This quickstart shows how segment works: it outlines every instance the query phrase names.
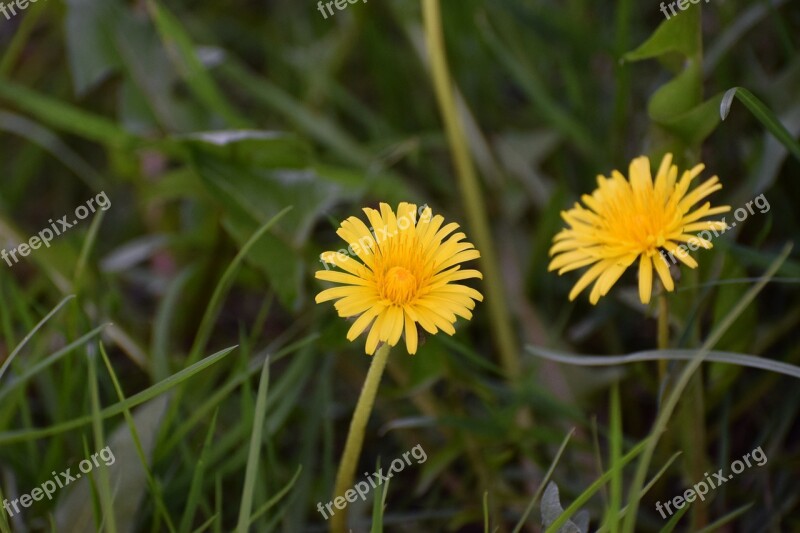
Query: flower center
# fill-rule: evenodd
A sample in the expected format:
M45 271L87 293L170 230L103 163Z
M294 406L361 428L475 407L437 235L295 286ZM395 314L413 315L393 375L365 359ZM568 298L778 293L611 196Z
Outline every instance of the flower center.
M395 304L400 304L407 303L415 294L417 290L417 279L410 271L403 267L396 266L389 269L385 276L384 289L384 296Z

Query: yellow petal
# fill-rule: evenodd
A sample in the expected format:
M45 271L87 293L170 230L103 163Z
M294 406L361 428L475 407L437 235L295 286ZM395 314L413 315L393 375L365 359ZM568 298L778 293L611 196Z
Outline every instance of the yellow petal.
M665 289L670 292L674 290L674 283L671 276L668 265L663 261L657 259L654 263L655 268L658 274Z
M418 335L415 321L411 317L408 312L404 312L405 338L407 351L411 355L416 353L418 345Z
M639 268L639 291L640 299L643 304L648 304L650 300L652 291L652 273L653 265L651 257L644 255L642 255L640 259ZM659 257L656 261L662 260Z

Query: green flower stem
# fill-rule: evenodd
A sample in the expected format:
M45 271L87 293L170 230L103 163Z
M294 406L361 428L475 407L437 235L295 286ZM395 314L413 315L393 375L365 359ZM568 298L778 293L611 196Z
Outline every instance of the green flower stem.
M341 496L353 486L354 477L363 444L366 425L372 410L379 385L388 360L390 349L389 344L383 344L377 351L373 358L352 417L348 434L338 470L333 494L333 498ZM330 528L331 533L345 533L347 520L347 507L338 511L331 517Z
M430 67L435 91L459 181L459 186L464 206L474 237L474 241L481 254L481 263L486 287L488 310L500 357L500 361L508 377L513 379L520 376L519 354L508 311L505 305L505 292L501 279L487 216L482 199L484 197L469 153L462 123L455 104L453 87L449 76L442 29L439 0L421 0L427 46L430 59Z
M667 299L664 288L658 296L658 307L659 305L658 318L657 349L661 350L665 350L669 348L669 315ZM665 378L667 362L665 358L659 361L659 376L661 379Z

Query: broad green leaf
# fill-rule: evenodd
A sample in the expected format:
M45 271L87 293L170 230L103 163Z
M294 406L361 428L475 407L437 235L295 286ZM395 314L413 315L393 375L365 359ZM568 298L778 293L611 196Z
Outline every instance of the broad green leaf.
M174 137L179 141L222 159L245 166L257 168L304 168L311 164L311 152L309 146L295 135L276 131L244 130L225 130L219 131L195 133Z
M677 76L659 88L650 99L648 106L648 114L654 121L661 123L670 119L676 115L684 113L692 109L698 103L701 96L697 89L701 87L702 75L700 67L696 62L690 60L688 66Z
M310 168L301 168L307 160L308 153L299 141L290 136L271 132L247 132L207 134L184 141L191 151L193 165L207 187L224 209L224 227L240 245L261 225L289 204L295 208L283 218L271 232L253 246L250 261L264 271L283 304L290 307L298 301L301 293L304 262L303 252L313 225L341 200L354 198L364 186L324 178Z
M218 113L234 126L246 126L248 122L231 107L201 62L189 35L184 29L179 20L156 0L148 0L147 5L166 48L181 75L197 98L208 107Z
M691 5L686 11L679 11L677 15L663 21L656 30L646 41L633 51L627 53L623 58L628 61L635 61L663 56L672 53L678 53L685 57L692 57L699 53L702 48L700 26L701 10L698 6Z
M717 111L723 95L721 93L685 112L668 118L663 118L659 123L662 127L690 146L696 146L702 143L718 126L720 119Z
M87 1L83 0L66 0L65 30L67 54L75 94L80 97L92 89L114 70L121 67L109 21L114 21L124 16L124 7L120 0Z
M256 266L263 271L282 303L288 306L294 306L302 297L302 285L304 262L298 249L291 246L287 240L272 234L266 234L254 244L248 257L248 262ZM223 227L241 247L257 227L255 223L236 212L231 212L223 221Z
M140 133L148 133L157 128L175 132L185 132L204 128L211 124L212 111L200 105L187 94L175 90L182 82L177 69L170 60L167 51L151 21L138 16L126 10L121 18L108 21L108 31L114 34L113 44L119 55L122 66L122 83L120 88L118 113L122 122L129 131Z

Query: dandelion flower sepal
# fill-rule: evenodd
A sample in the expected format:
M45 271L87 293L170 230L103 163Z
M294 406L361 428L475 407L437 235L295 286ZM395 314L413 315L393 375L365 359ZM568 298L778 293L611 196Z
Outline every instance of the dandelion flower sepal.
M690 233L695 232L723 230L726 226L725 222L700 220L731 210L729 206L711 207L709 201L695 208L700 201L722 187L716 175L690 191L690 183L705 169L702 163L684 172L678 181L678 167L672 164L672 154L667 154L662 160L654 181L651 174L649 158L642 156L631 161L628 179L615 170L610 177L597 176L598 187L592 194L582 196L583 206L576 202L572 209L562 212L562 217L569 227L562 230L555 236L550 252L552 257L548 270L558 270L559 275L583 267L589 267L578 280L569 295L570 301L594 282L588 299L595 305L601 296L605 296L626 270L638 260L639 295L643 304L649 303L652 292L654 271L667 291L674 291L674 283L662 251L672 254L688 267L695 268L698 263L678 246L684 242L695 241L708 250L712 247L711 241Z
M346 336L351 342L367 330L365 352L372 355L381 341L395 347L403 336L408 353L415 354L418 346L417 325L432 335L440 330L450 335L454 334L457 316L470 320L476 302L484 299L477 290L455 282L483 277L478 270L462 269L461 264L481 256L462 232L453 233L460 227L455 223L444 224L442 215L433 216L431 209L426 206L418 212L416 204L400 203L396 214L388 204L380 203L380 211L369 208L363 209L371 228L354 215L343 221L337 233L348 245L348 252L325 252L320 256L327 269L316 272L315 278L335 283L339 286L323 290L315 297L318 304L332 299L340 317L356 318ZM328 265L334 265L341 270L328 269Z

